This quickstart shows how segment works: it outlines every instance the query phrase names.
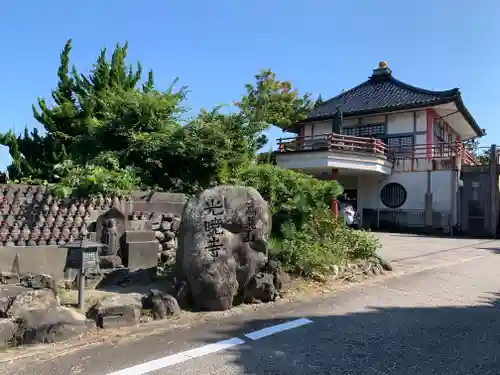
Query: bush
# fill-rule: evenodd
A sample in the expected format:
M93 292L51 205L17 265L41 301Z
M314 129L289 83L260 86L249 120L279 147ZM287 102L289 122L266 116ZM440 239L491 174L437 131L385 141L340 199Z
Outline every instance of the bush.
M139 184L139 180L131 169L122 169L116 166L115 168L89 164L83 166L75 165L70 159L53 168L57 174L58 183L51 185L53 195L62 198L66 198L70 196L89 197L101 195L107 196L112 195L126 195Z
M287 272L303 277L311 277L319 275L325 275L331 272L334 265L340 265L350 260L357 259L367 259L374 255L380 246L377 238L367 232L353 230L349 228L339 220L333 217L329 209L324 207L314 210L300 230L291 222L283 224L281 228L282 234L281 238L274 237L271 241L270 248L281 249L277 252L271 251L271 256L280 261Z
M283 234L280 230L282 225L290 221L298 228L302 228L314 210L331 206L332 201L344 191L337 181L322 181L302 173L268 164L257 164L241 171L229 182L233 184L254 187L268 203L273 217L273 234L279 238Z

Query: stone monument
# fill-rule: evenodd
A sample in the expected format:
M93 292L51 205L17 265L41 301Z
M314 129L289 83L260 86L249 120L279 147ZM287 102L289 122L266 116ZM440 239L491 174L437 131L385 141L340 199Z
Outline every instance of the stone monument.
M220 186L207 190L187 201L182 217L178 251L176 259L178 269L188 284L195 307L202 310L224 310L232 308L234 298L242 295L245 288L253 277L263 268L267 261L268 251L267 243L271 228L271 218L267 203L255 189L247 187L229 186Z

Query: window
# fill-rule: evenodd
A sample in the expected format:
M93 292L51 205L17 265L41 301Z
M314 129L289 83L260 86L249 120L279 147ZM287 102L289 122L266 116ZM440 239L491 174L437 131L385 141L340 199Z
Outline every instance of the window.
M347 128L343 128L341 131L342 134L344 135L351 136L355 136L356 134L355 130L357 129L353 127L349 127Z
M341 130L343 135L363 137L376 137L380 136L385 135L385 124L381 123L382 124L373 124L354 127L348 127Z
M385 141L388 147L388 151L391 152L395 153L399 153L407 151L412 151L413 147L413 136L402 136L400 137L391 137L386 139Z
M436 119L434 122L434 144L437 146L434 148L434 152L435 156L443 156L445 152L445 131L444 120L440 119Z
M407 198L407 192L405 188L401 184L397 183L390 183L385 185L381 191L380 197L383 204L389 208L398 208L402 206L406 202Z
M358 127L357 129L358 133L357 136L364 137L374 137L382 135L386 134L385 133L385 124L374 124L370 125L367 125Z

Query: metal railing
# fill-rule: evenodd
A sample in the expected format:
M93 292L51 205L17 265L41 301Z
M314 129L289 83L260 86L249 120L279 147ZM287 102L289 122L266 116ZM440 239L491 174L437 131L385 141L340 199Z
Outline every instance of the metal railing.
M277 140L279 153L321 150L347 152L363 153L386 158L390 160L409 160L426 159L431 160L449 158L458 156L463 164L472 165L478 165L479 162L470 151L465 148L462 142L458 141L427 144L420 144L396 146L392 145L387 145L382 139L374 138L350 136L333 133L328 133L324 134L311 136L302 136L287 138L281 138Z

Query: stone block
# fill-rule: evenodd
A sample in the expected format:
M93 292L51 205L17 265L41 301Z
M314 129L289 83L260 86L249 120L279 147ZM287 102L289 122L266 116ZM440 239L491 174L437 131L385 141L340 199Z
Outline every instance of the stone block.
M126 231L151 231L152 229L152 223L148 220L131 220L127 222L126 227Z
M134 325L139 323L141 315L142 304L140 300L134 296L130 295L118 295L114 296L106 297L91 307L87 313L88 317L96 321L98 327L103 328L109 328Z
M157 263L158 251L158 245L157 241L137 242L127 242L125 247L124 256L124 263L130 270L141 269L147 269L151 268L156 267Z
M141 230L139 231L126 231L125 234L125 238L127 242L147 242L156 240L154 231L150 230Z

